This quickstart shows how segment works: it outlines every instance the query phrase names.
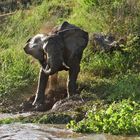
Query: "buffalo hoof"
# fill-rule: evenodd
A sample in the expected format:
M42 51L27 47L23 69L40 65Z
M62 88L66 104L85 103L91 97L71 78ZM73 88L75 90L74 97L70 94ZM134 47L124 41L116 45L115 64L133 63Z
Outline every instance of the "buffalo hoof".
M46 100L43 104L41 103L37 103L37 102L33 105L34 111L47 111L51 109L54 104L55 103L51 100L47 100L46 98Z
M38 106L39 105L40 107L40 104L44 104L45 100L46 100L45 97L46 96L36 96L34 99L33 103L31 104L34 106Z
M33 106L33 110L36 111L46 111L47 109L46 104L44 102L43 104L39 103L35 103Z
M28 98L23 104L22 102L21 109L23 111L47 111L51 109L52 109L53 106L56 102L66 98L67 96L67 90L62 88L63 89L59 88L61 89L53 90L48 90L48 91L44 98L43 99L43 101L41 100L42 98L40 98L36 99L35 96L36 95L29 97L31 98Z

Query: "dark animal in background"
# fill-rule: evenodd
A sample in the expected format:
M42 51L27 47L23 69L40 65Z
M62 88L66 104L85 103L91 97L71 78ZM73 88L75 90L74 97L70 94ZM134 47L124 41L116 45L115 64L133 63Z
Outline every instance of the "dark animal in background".
M15 0L9 0L5 1L3 0L1 1L0 2L0 13L6 13L11 12L16 10L17 5L17 1Z
M19 1L23 6L24 9L29 8L29 7L32 3L31 0L19 0Z
M38 106L39 104L43 104L44 100L45 100L44 95L45 97L45 90L46 86L49 76L54 74L62 70L67 70L69 74L67 84L67 91L68 97L75 94L76 92L77 86L76 82L78 74L80 70L80 62L82 57L83 51L87 45L88 43L88 33L76 26L68 23L69 22L64 22L61 26L57 27L50 35L39 34L33 37L28 40L24 49L27 54L29 54L38 60L41 65L41 67L39 77L38 86L36 96L34 101L33 104L34 105Z
M114 51L119 51L123 52L122 48L120 46L125 44L126 40L125 38L122 38L117 41L116 40L115 36L111 35L112 34L108 35L105 35L101 33L93 33L93 34L90 39L91 44L93 47L93 51L96 52L105 51L103 52L108 52L112 53Z
M27 9L33 4L31 3L36 3L34 1L30 0L1 0L0 3L0 13L8 13L13 12L20 9ZM41 0L40 0L38 0L37 3L39 3L39 1L40 1L41 4Z

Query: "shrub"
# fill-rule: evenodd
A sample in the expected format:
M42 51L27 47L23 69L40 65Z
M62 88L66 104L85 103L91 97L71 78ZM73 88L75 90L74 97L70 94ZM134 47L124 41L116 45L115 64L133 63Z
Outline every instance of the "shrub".
M139 104L133 101L127 100L123 100L122 102L118 103L113 103L106 108L98 110L89 110L86 115L85 119L77 123L75 121L71 121L68 125L68 127L73 129L74 131L81 132L96 132L100 133L102 132L106 133L119 134L139 134L140 132L140 109Z

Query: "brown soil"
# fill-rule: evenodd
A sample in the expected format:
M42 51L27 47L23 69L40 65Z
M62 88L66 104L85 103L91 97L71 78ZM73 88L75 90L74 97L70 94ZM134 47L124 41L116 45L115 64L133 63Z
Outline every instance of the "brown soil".
M49 90L46 95L45 97L45 101L43 105L42 105L37 108L35 108L32 104L34 100L35 96L36 95L34 95L30 97L23 103L21 107L22 107L22 111L46 111L51 109L56 102L64 99L65 97L66 99L67 94L67 90L63 88L58 88L60 89L53 90Z
M30 87L25 87L24 89L16 91L15 93L10 94L10 95L8 98L7 96L4 98L0 98L0 112L6 113L10 113L19 112L21 111L20 104L26 100L27 100L28 97L32 96L35 92L37 87L37 83L33 83L35 84L28 86Z
M11 96L2 99L1 97L0 99L0 112L7 113L11 113L25 111L31 111L35 110L32 105L33 101L34 101L35 95L37 88L37 83L33 84L35 85L30 85L27 87L26 87L23 89L16 91L17 92L9 95ZM67 94L66 89L66 79L57 76L59 75L56 74L51 77L50 78L46 88L46 93L45 102L43 106L38 110L43 111L45 111L51 109L54 104L58 101L63 99L66 98Z

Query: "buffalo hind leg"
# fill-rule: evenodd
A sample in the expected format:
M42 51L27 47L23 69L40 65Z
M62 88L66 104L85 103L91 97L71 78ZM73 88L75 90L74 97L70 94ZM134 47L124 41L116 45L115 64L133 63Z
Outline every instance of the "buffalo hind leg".
M38 84L37 90L34 102L33 101L33 105L36 105L34 106L39 105L40 105L44 103L45 99L45 90L47 85L48 79L49 76L46 75L42 69L42 67L40 70Z

